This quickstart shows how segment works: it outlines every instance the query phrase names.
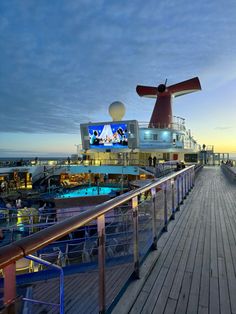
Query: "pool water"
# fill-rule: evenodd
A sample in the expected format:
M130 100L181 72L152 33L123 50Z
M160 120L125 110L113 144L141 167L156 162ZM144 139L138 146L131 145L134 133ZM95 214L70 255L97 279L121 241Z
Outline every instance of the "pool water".
M64 193L60 195L60 198L64 198L79 197L90 196L107 195L111 194L112 195L116 193L116 191L119 191L120 189L121 188L107 187L86 187L88 188L83 188L75 190L72 191L68 193Z

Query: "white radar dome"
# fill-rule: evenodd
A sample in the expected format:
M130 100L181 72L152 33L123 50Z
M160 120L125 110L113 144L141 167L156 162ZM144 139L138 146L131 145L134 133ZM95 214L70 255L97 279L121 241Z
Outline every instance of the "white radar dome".
M111 103L109 107L109 113L113 120L114 121L121 121L123 117L125 114L125 107L123 103L119 101L114 101L116 102Z

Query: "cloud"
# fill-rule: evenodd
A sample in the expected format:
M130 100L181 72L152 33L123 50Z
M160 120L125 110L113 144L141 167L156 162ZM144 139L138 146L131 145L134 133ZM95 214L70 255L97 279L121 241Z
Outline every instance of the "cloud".
M170 84L187 79L200 72L203 82L233 79L229 69L236 52L236 39L228 34L236 32L236 25L234 17L235 2L230 0L226 7L223 0L200 1L193 3L184 0L180 0L177 7L175 1L152 1L144 2L140 0L134 2L120 1L84 1L75 2L64 1L52 2L44 0L33 3L29 0L21 2L12 0L0 4L1 17L0 22L0 56L1 60L0 77L0 109L1 115L0 132L47 133L77 133L81 122L106 120L108 104L116 100L120 100L127 104L127 118L133 118L133 112L137 112L140 116L147 115L146 109L136 109L139 99L134 89L138 83L156 85L167 78Z
M219 126L214 128L217 130L223 131L233 129L233 127L228 126L230 127L222 126L223 127Z
M18 149L0 148L0 154L2 159L11 157L14 158L26 157L27 156L32 158L39 157L58 157L62 156L63 157L68 155L64 152L60 151L56 151L50 152L51 151L43 152L40 150L36 150ZM1 159L0 161L1 163Z

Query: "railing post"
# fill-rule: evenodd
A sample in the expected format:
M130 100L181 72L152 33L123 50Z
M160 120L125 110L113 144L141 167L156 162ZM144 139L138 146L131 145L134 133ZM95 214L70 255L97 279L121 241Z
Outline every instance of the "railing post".
M26 297L25 296L22 300L26 302L31 302L37 304L42 304L54 306L59 306L60 308L59 312L60 314L64 314L65 313L64 308L64 272L62 266L56 265L51 263L36 256L30 254L24 258L30 259L29 260L52 268L58 271L60 271L60 297L59 295L60 302L59 304L55 303L50 303L43 301L33 299Z
M189 193L189 171L186 172L187 178L187 188L186 186L187 190L187 196Z
M152 247L155 251L157 248L157 229L156 212L156 188L152 188L151 190L152 198L152 203L153 201L152 208L152 226L153 242Z
M194 168L192 168L190 174L190 187L192 190L193 186L193 180Z
M184 186L183 184L184 190L184 199L186 199L186 193L187 195L186 188L186 173L183 173L183 182Z
M7 306L11 304L13 304L13 308L15 306L14 303L16 299L16 265L14 261L12 264L8 265L3 269L4 275L4 305ZM15 311L11 312L14 313L15 313Z
M184 198L184 176L185 175L181 174L181 192L182 196L181 197L181 203L179 204L183 204Z
M133 246L134 250L134 277L138 279L139 279L140 274L139 273L139 251L138 232L138 198L136 195L133 199L132 197L132 205L133 217L134 235L134 242Z
M174 221L175 217L175 179L173 179L175 178L171 179L171 191L172 207L172 217L171 217Z
M105 312L105 293L106 295L105 288L105 217L106 216L102 215L97 218L98 243L98 259L99 279L99 312L100 314L104 314Z
M195 169L193 169L192 180L192 187L194 187L195 183Z
M168 229L167 227L168 223L168 219L167 204L167 185L166 183L162 185L162 186L164 190L164 226L163 230L165 231L169 231L166 229Z
M187 184L188 194L190 191L190 172L189 169L187 173L188 179L187 183L189 184Z
M185 175L185 199L188 194L188 173L186 170Z
M191 191L191 186L192 188L191 183L191 178L192 168L189 172L189 191Z
M179 212L180 208L180 176L178 176L176 177L177 183L177 205L176 210L178 210Z

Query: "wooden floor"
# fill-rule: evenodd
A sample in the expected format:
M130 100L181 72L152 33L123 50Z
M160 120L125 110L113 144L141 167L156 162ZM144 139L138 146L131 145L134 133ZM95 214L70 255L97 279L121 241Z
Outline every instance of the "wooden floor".
M64 292L65 294L65 314L74 314L79 313L83 314L92 313L99 313L98 300L98 271L92 271L88 273L82 273L65 276ZM106 303L108 308L109 306L122 288L124 283L125 278L128 279L132 272L133 268L132 264L122 264L124 265L114 266L106 269ZM31 286L32 292L33 292L31 298L46 302L59 303L59 278L37 282ZM44 314L59 314L59 308L43 304L33 304L27 302L27 306L30 311L25 313Z
M164 313L168 314L175 313L202 313L223 314L232 313L236 314L236 200L236 185L231 184L221 172L220 167L205 167L199 174L194 188L190 193L180 211L176 216L176 220L169 225L169 231L162 236L158 242L159 257L154 266L152 271L146 279L131 307L127 308L117 305L113 313ZM128 298L132 293L128 290L122 299Z

